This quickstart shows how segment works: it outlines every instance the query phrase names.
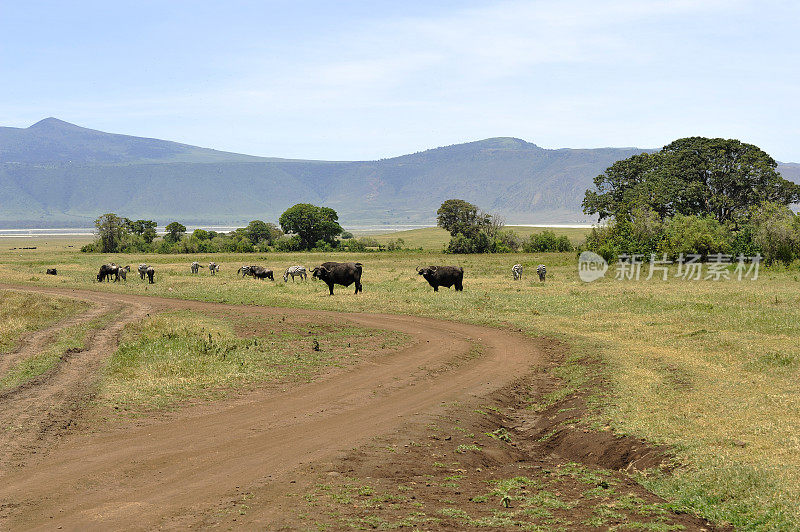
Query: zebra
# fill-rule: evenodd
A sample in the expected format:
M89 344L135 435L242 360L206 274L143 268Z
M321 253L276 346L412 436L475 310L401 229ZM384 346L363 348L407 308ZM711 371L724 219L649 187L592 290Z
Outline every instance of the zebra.
M300 276L302 280L307 280L307 272L305 267L301 265L297 265L287 268L283 277L285 282L287 282L290 275L292 276L292 280L294 281L295 276Z
M126 281L126 277L127 273L131 269L129 265L127 266L118 268L115 280L115 282L118 282L121 277L123 281Z
M536 269L536 271L538 275L541 282L544 282L546 277L546 268L544 264L539 264Z
M145 263L141 263L138 267L138 271L141 280L144 280L148 267L149 266Z
M210 272L212 276L213 275L220 270L220 266L214 262L210 262L208 267Z
M191 267L191 271L193 274L197 274L200 268L204 267L199 262L195 261L196 262L192 262Z
M240 274L244 277L251 274L251 270L250 272L251 267L249 266L241 266L237 271L237 275Z
M511 269L514 280L518 280L522 278L523 268L521 264L515 264Z

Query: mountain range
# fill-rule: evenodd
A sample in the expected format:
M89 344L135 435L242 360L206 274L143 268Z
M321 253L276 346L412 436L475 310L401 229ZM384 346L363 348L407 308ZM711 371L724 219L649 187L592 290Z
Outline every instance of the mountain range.
M27 128L0 127L0 224L7 226L89 226L101 213L112 212L131 218L155 219L161 226L176 220L186 224L235 225L258 219L275 222L282 212L295 203L306 202L335 208L344 226L420 224L434 223L437 209L444 199L459 198L475 203L484 210L502 215L508 223L561 223L594 221L581 212L580 204L586 189L591 187L593 178L614 162L648 150L636 148L546 149L517 138L501 137L448 146L377 161L326 161L271 158L230 153L162 140L106 133L82 127L49 117ZM781 163L778 170L787 178L800 183L800 164Z

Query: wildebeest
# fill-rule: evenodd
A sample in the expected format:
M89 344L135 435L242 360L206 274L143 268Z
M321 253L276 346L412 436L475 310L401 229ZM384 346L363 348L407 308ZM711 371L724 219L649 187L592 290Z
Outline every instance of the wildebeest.
M463 268L454 266L429 266L417 269L418 274L423 276L437 293L440 286L449 288L454 285L456 291L463 291L462 280L463 282Z
M210 272L212 276L213 275L220 270L220 266L214 262L210 262L208 267Z
M146 273L149 266L145 263L141 263L138 267L138 272L140 276L140 279L144 280L145 278Z
M335 283L346 287L355 282L355 294L363 292L362 288L361 279L363 265L360 263L348 263L326 262L314 268L312 272L312 277L319 279L327 284L331 295L333 295L333 287Z
M544 282L546 278L546 268L544 264L539 264L536 269L540 282Z
M522 278L523 268L521 264L515 264L512 268L512 273L514 280L518 280Z
M288 278L290 274L294 283L295 276L300 276L302 280L307 280L307 272L305 267L301 265L295 265L287 268L283 276L284 282L288 282Z
M120 277L123 281L126 281L126 274L130 271L130 267L129 265L127 266L118 268L115 280L115 282L119 281Z
M204 267L198 262L196 261L191 263L191 271L193 274L197 274L199 270L199 268L200 268Z
M146 270L146 276L147 274L149 284L154 284L154 277L155 271L153 267L149 266Z
M111 277L116 277L118 273L119 267L113 262L109 264L105 264L101 266L97 278L98 282L102 282L106 280L110 281Z
M268 278L274 282L274 278L273 271L269 269L265 268L261 266L250 266L248 274L254 277L262 280Z
M49 275L57 275L57 269L55 268L49 268L47 269L46 270L46 274Z

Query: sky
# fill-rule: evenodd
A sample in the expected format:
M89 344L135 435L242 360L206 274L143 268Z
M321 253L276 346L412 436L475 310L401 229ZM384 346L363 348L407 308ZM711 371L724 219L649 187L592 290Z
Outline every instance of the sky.
M252 155L331 160L371 160L490 137L514 136L547 148L635 147L658 148L677 138L696 135L735 138L758 145L778 160L800 162L800 1L573 0L557 1L301 1L46 1L0 0L0 126L26 127L49 115L92 129L157 138Z

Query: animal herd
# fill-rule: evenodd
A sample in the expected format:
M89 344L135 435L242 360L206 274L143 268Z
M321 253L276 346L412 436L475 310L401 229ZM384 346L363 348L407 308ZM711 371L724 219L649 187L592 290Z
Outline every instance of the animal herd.
M355 295L363 291L361 281L363 264L357 262L351 263L325 262L311 271L312 278L323 281L329 288L330 295L334 294L334 285L349 286L355 284ZM436 293L440 287L454 287L456 291L463 291L464 268L457 266L435 266L416 267L417 273L425 279ZM113 263L101 265L97 278L97 282L126 280L126 274L131 270L130 266L120 266ZM243 278L249 276L261 280L268 279L275 281L273 270L257 265L243 265L237 271L237 276L241 274ZM306 268L301 265L287 267L282 277L285 283L291 275L293 283L296 276L305 281L308 277ZM138 265L138 272L142 281L147 277L149 284L154 284L155 270L152 266L143 263ZM515 264L511 269L513 280L521 280L523 273L523 265ZM544 282L546 278L546 268L544 264L539 264L536 269L540 282ZM195 261L190 264L191 274L198 274L203 265ZM220 271L220 266L214 262L210 262L208 268L212 276ZM48 269L47 274L56 275L56 269Z

